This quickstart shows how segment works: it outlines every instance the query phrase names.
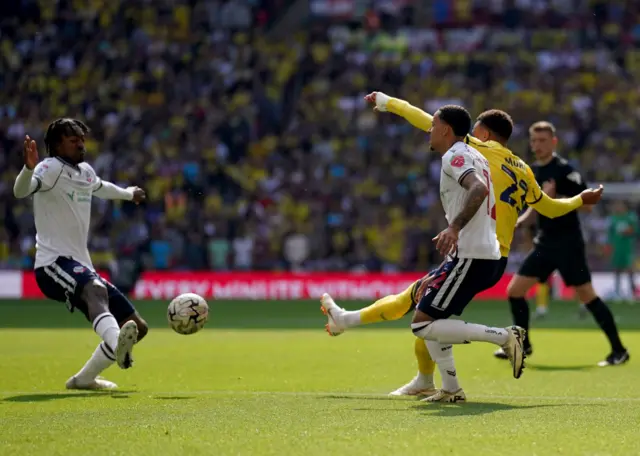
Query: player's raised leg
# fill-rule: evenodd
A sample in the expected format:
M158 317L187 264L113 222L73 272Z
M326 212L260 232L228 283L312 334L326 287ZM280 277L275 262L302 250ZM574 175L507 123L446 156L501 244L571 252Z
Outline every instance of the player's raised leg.
M399 294L389 295L378 300L369 306L353 311L346 310L337 305L331 296L326 293L321 296L321 310L327 316L328 320L325 328L330 336L336 336L340 335L348 329L359 326L400 319L415 308L416 302L415 297L418 290L426 279L426 277L415 282Z
M96 278L85 286L82 291L81 296L82 301L86 303L87 309L87 315L92 323L94 331L102 338L104 342L112 351L118 364L123 370L131 367L133 363L131 353L134 345L137 341L138 335L137 325L133 322L128 322L123 325L121 330L116 319L109 309L109 297L107 287L101 280Z
M120 325L119 347L127 344L133 339L135 344L145 337L148 331L148 325L139 315L129 300L116 288L108 282L100 280L107 290L109 311ZM112 389L118 387L115 384L99 377L99 375L116 361L116 355L105 342L102 342L91 357L79 372L69 379L67 383L67 389ZM128 353L129 363L133 364L133 358L130 349Z

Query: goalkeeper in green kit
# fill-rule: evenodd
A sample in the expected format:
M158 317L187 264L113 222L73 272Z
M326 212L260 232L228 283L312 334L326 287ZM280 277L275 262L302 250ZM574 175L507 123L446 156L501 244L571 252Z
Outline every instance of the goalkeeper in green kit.
M615 292L618 297L622 297L621 288L621 276L623 272L627 272L632 296L635 296L636 289L634 277L635 241L639 232L638 217L633 211L629 210L623 201L615 201L613 208L613 212L609 219L608 241L611 254L612 266L615 272Z

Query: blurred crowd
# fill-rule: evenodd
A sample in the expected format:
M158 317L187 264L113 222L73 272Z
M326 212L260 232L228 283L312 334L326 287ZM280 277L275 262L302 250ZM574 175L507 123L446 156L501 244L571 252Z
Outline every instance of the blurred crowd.
M464 104L474 116L491 107L509 111L517 123L511 150L530 161L526 131L531 122L546 119L558 126L559 153L572 159L590 181L634 182L640 171L639 136L640 8L637 2L621 0L498 0L370 1L357 17L312 17L300 21L298 29L278 29L289 0L18 0L0 5L0 197L0 268L30 268L34 249L34 225L29 200L15 201L10 190L21 163L22 140L27 133L38 141L43 156L42 135L50 121L61 116L79 117L93 129L87 142L88 160L102 178L123 185L136 184L148 190L148 201L144 206L95 200L90 248L97 267L109 267L125 256L140 255L150 269L235 270L275 269L314 270L423 270L440 261L429 240L444 226L438 191L439 159L428 148L428 136L390 114L375 114L362 100L367 91L380 90L433 112L444 103ZM596 269L608 263L599 246L606 243L606 204L584 221ZM529 246L528 232L518 235L513 254L516 263Z

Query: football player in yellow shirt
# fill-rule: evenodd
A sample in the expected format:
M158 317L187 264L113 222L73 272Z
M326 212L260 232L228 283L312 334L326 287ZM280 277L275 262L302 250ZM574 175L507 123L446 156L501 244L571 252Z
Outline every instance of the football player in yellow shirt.
M539 186L530 167L507 148L506 144L512 133L513 123L509 115L501 110L489 110L479 115L473 130L473 136L467 135L466 142L483 154L489 162L496 201L497 234L502 256L507 258L519 216L525 206L530 206L543 215L552 218L559 217L579 208L584 204L595 204L601 198L602 188L595 190L590 189L575 197L555 200L547 196ZM328 318L326 329L330 336L341 335L347 328L390 320L399 319L414 309L431 279L428 275L414 283L401 293L384 297L368 307L354 311L347 311L339 307L327 293L321 297L321 309ZM390 394L394 396L409 395L431 396L437 393L433 379L434 365L423 339L416 339L414 349L418 364L418 374L412 381ZM390 97L380 92L374 92L364 98L375 105L374 110L381 112L390 112L403 117L414 126L426 132L430 131L433 119L431 115L402 100Z

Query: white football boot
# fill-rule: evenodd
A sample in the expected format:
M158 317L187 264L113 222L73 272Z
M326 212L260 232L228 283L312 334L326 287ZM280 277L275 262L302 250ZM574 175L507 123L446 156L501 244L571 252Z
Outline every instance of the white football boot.
M512 365L514 378L518 379L522 374L524 367L524 361L526 357L523 348L523 342L526 332L524 329L514 325L510 327L505 328L508 333L508 341L501 347Z
M331 336L340 336L346 329L341 321L341 314L346 311L337 305L329 294L324 293L321 298L321 309L324 315L327 316L328 321L325 327L326 332Z
M540 320L546 318L548 315L548 307L536 307L533 317L536 320Z
M435 394L425 398L420 401L424 402L432 402L451 403L462 402L466 401L466 396L462 388L454 392L448 392L442 389L438 390Z
M392 397L405 396L431 396L437 393L438 391L432 381L429 381L419 374L417 374L411 381L398 389L387 394Z
M117 363L120 368L125 369L132 367L133 363L132 350L134 345L138 339L138 331L137 324L133 321L127 321L120 330L115 354Z
M117 384L116 384L101 377L97 377L89 381L80 381L76 376L72 376L66 383L66 389L71 390L112 390L117 388Z

